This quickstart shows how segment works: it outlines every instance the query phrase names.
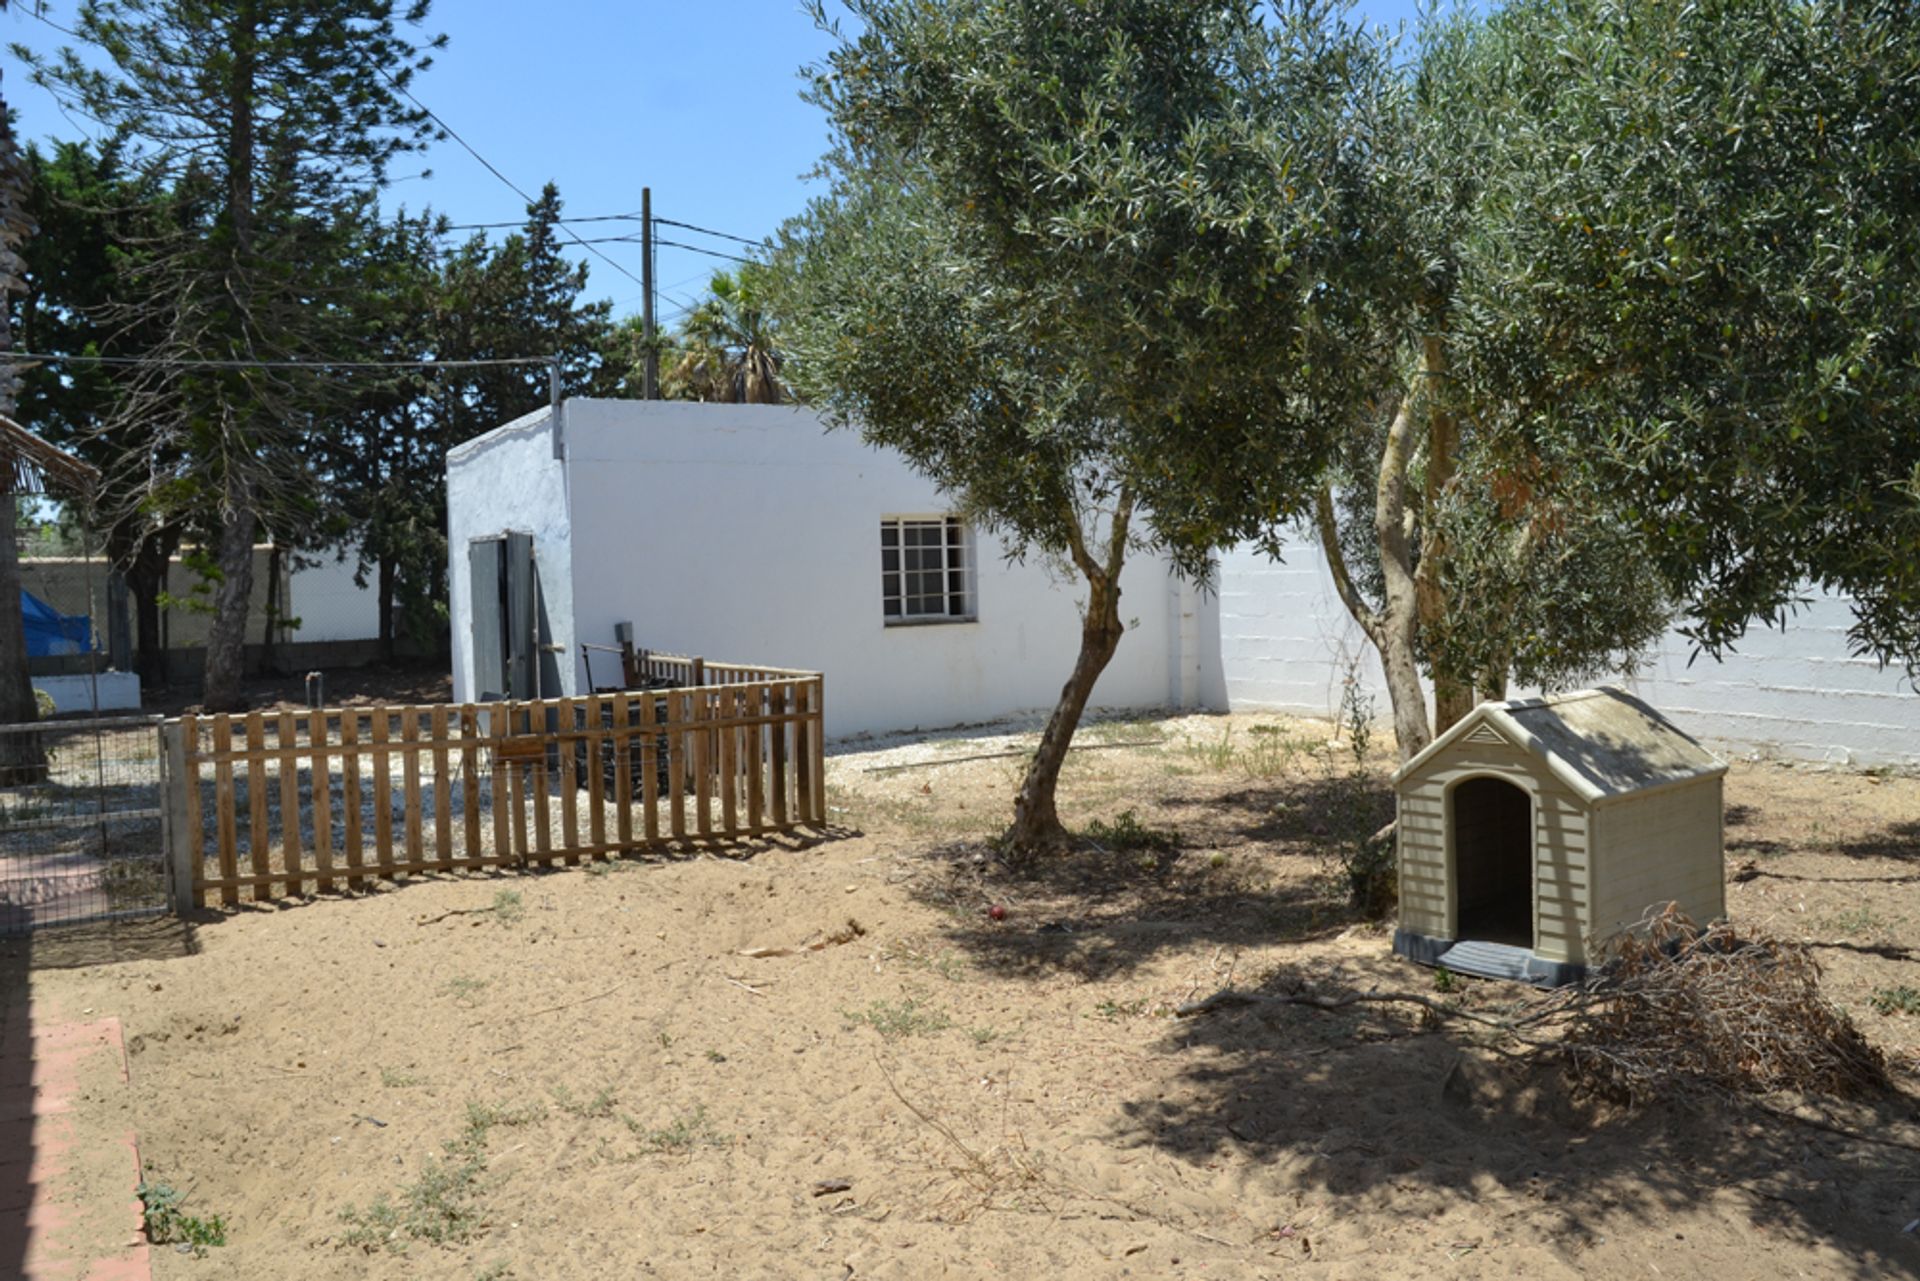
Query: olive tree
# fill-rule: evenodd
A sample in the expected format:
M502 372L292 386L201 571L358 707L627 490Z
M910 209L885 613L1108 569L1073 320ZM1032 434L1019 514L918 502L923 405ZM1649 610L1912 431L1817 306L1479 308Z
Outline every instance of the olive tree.
M814 70L812 98L828 111L838 143L824 167L832 186L782 237L778 307L791 378L804 397L875 444L897 449L1016 557L1034 553L1068 566L1083 595L1080 651L1019 790L1007 843L1028 852L1063 841L1054 785L1075 728L1126 627L1120 579L1131 554L1154 551L1191 577L1205 577L1211 552L1243 539L1276 548L1281 523L1304 514L1346 423L1378 384L1391 347L1381 341L1374 242L1386 204L1363 146L1387 71L1384 48L1317 3L1283 4L1265 18L1243 0L1124 0L1093 7L1034 0L850 0L860 29Z
M1404 377L1351 438L1317 511L1340 594L1381 651L1403 758L1416 752L1481 697L1502 697L1509 678L1552 686L1625 665L1675 617L1705 650L1724 650L1756 619L1779 619L1809 580L1854 596L1857 647L1911 665L1920 651L1916 407L1914 268L1920 261L1920 232L1906 209L1919 177L1915 129L1920 37L1900 5L1752 0L1675 7L1635 0L1517 0L1487 17L1459 16L1427 26L1397 102L1399 119L1372 152L1402 201L1400 266L1411 290L1398 335ZM1432 679L1435 717L1429 721L1421 671Z

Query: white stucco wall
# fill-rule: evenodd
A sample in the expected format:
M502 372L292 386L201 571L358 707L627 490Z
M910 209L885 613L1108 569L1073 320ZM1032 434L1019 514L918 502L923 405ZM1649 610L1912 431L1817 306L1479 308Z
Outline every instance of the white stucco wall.
M1744 751L1853 765L1920 765L1920 699L1899 668L1883 669L1872 659L1851 656L1845 637L1853 617L1847 600L1817 594L1810 605L1790 618L1784 631L1756 626L1722 662L1702 655L1689 664L1691 645L1677 634L1668 636L1646 669L1626 686L1690 730Z
M1638 678L1620 683L1723 751L1857 764L1920 765L1920 698L1900 673L1848 655L1845 636L1851 613L1845 600L1819 596L1781 632L1757 628L1722 662L1703 655L1689 666L1690 644L1670 633ZM1326 715L1339 708L1343 655L1361 655L1364 682L1384 720L1389 710L1377 657L1339 601L1318 542L1304 535L1289 541L1287 563L1277 566L1259 554L1237 549L1222 557L1219 596L1221 649L1228 705L1236 710L1267 708Z
M448 453L449 557L452 663L455 702L471 699L474 693L469 623L471 582L468 552L470 541L514 530L533 534L535 566L553 643L574 653L573 607L574 595L566 467L553 457L550 417L544 408L452 450ZM576 693L576 687L563 681L563 689L548 694ZM571 676L572 663L561 661L562 677Z
M566 404L575 618L579 640L612 645L615 623L631 620L641 647L825 672L829 735L940 727L1052 706L1074 662L1080 632L1074 590L1036 561L1010 566L995 539L975 533L978 621L886 627L882 616L879 527L884 516L936 516L951 506L897 455L868 448L852 432L829 432L811 412L794 408L577 400ZM1166 566L1138 557L1122 574L1122 613L1130 628L1093 694L1096 707L1158 707L1177 697L1179 615ZM1197 670L1188 684L1203 697L1209 674ZM574 689L585 688L574 646ZM1187 630L1205 634L1196 617Z
M1312 537L1300 533L1286 540L1285 561L1277 562L1245 546L1228 550L1219 557L1217 622L1226 706L1234 710L1270 709L1330 717L1339 715L1346 672L1355 670L1383 720L1390 720L1382 670L1373 647L1339 601L1323 554Z
M378 594L371 567L365 588L355 585L356 556L350 552L341 560L332 552L320 554L317 564L294 569L289 579L289 612L300 621L291 638L298 642L366 640L379 637Z

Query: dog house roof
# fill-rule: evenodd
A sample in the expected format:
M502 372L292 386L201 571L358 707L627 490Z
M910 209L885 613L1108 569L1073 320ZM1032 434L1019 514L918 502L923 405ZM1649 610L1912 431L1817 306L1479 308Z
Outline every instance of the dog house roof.
M1728 766L1645 703L1617 688L1603 687L1546 697L1481 704L1403 766L1394 778L1401 783L1463 738L1484 741L1489 733L1540 758L1562 782L1590 803L1724 773Z

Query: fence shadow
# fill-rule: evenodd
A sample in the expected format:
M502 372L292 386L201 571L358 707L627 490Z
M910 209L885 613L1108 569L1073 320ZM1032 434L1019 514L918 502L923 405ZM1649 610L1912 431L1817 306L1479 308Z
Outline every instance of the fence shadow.
M139 920L44 928L28 935L0 939L0 1277L27 1277L29 1244L46 1226L27 1219L34 1197L35 1158L49 1143L45 1120L37 1114L33 1032L36 1015L32 1000L32 973L37 970L102 967L123 962L174 959L198 950L192 925L174 918L158 917Z

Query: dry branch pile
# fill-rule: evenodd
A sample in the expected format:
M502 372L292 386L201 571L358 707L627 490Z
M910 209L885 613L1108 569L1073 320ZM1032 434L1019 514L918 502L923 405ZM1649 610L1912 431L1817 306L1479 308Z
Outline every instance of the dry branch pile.
M1889 1088L1885 1057L1819 989L1819 966L1804 945L1742 931L1724 922L1701 928L1671 906L1611 943L1605 965L1575 999L1563 1042L1576 1074L1609 1092L1642 1103L1676 1088L1709 1087L1743 1094L1786 1090L1849 1098Z

